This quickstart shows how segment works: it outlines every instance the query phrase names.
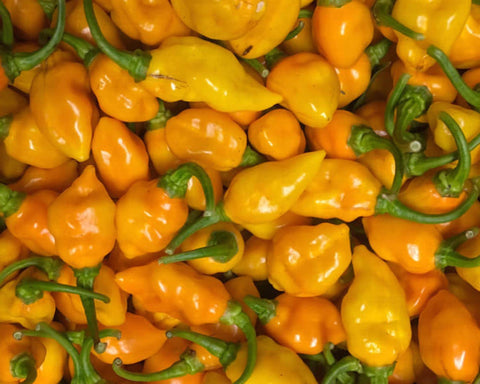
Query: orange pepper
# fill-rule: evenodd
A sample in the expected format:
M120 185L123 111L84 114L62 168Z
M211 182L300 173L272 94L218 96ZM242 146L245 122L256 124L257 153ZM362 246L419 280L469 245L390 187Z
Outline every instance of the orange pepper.
M63 261L75 268L93 267L100 263L103 259L114 247L116 236L116 232L114 220L115 216L115 204L111 199L102 183L96 178L94 166L87 166L80 176L74 181L72 185L59 195L57 199L48 207L48 226L56 240L57 253Z
M469 382L473 381L479 371L480 347L480 329L465 305L452 294L446 290L441 290L433 297L429 301L420 315L418 325L418 334L420 354L423 361L439 378Z
M5 144L0 140L0 181L4 182L8 182L21 177L27 166L28 165L14 159L8 155L6 151Z
M9 117L5 117L0 120L0 124L2 124L2 133L0 137L3 137L6 150L11 157L23 163L42 168L53 168L59 166L69 159L59 150L55 147L41 131L37 125L29 106Z
M30 106L35 119L41 131L55 147L67 156L81 162L89 159L92 131L98 120L98 111L91 94L87 70L82 64L65 60L51 67L43 67L41 72L34 79L30 92Z
M292 38L284 41L279 47L289 55L291 55L302 52L310 52L315 53L316 49L313 41L312 32L312 22L311 17L298 17L297 22L293 29L298 28L300 23L304 24L301 31Z
M134 182L141 180L147 180L149 175L149 160L147 151L143 142L139 137L129 130L125 124L118 120L107 117L102 117L99 121L95 129L92 141L92 154L94 158L99 175L107 190L112 198L117 198L123 195ZM120 168L123 172L118 172Z
M307 126L305 128L305 133L307 138L309 149L314 150L325 150L327 157L355 160L357 157L348 143L351 132L351 127L354 125L359 125L363 124L367 125L367 121L363 118L349 111L338 109L334 113L330 122L323 129L318 129Z
M188 181L187 193L186 191L185 198L188 206L196 210L206 210L206 203L205 194L201 185L197 178L193 177ZM223 195L223 186L220 174L219 172L213 169L206 167L203 168L209 177L212 184L214 195L214 199L217 204L220 201Z
M339 80L332 66L320 55L308 52L302 52L287 57L278 62L274 67L267 78L267 88L279 94L284 98L282 105L293 112L301 123L317 128L322 128L328 124L337 108L340 92Z
M133 364L149 358L159 351L163 344L166 340L165 331L157 328L144 317L128 312L127 312L123 323L115 326L121 333L120 338L112 337L106 337L101 340L107 344L104 353L93 352L96 357L103 362L111 364L115 358L120 357L125 364ZM105 326L99 326L100 330L106 328Z
M346 224L335 225L327 223L323 223L313 226L292 226L283 228L276 232L267 257L268 279L275 289L294 295L302 297L318 296L324 293L336 282L349 266L351 259L349 228Z
M48 169L40 168L31 166L26 169L21 178L14 183L8 185L13 190L30 194L43 189L49 189L61 193L79 176L77 168L78 164L75 160L71 159L56 167Z
M0 233L0 271L10 264L26 256L27 250L23 244L14 236L11 233L7 228Z
M375 211L377 198L380 193L381 185L365 166L354 160L336 159L324 159L316 176L291 208L297 214L325 219L336 218L349 222L361 217L373 215Z
M12 23L15 29L16 38L17 37L23 40L29 40L36 41L41 30L47 27L48 19L42 7L38 1L34 0L4 0L3 3L8 10L11 18Z
M412 339L409 346L406 351L398 356L393 373L388 378L388 384L410 384L419 383L420 376L424 376L431 372L428 369L424 364L421 358L419 348L417 342Z
M173 154L180 159L188 161L194 161L219 171L226 171L240 165L247 145L247 137L243 129L226 114L209 108L190 108L167 120L165 129L166 141Z
M456 271L459 276L477 290L480 288L479 278L480 276L480 267L469 268L465 268L457 267ZM461 254L469 258L475 258L478 254L478 247L480 243L477 235L475 238L469 239L463 243L458 246L457 251Z
M248 139L252 146L259 152L274 160L280 160L300 154L305 151L305 137L298 121L293 113L284 109L275 109L265 114L249 125L248 130ZM288 141L284 139L288 137Z
M477 290L455 272L447 272L446 276L448 280L448 290L460 300L464 304L475 319L478 325L480 323L480 308L478 304L480 297L480 292Z
M248 316L250 318L250 322L255 326L257 319L257 315L244 301L246 296L260 297L260 293L254 283L253 279L249 276L239 276L228 280L223 284L232 298L240 303L243 310ZM236 340L245 340L244 335L241 335L240 339Z
M14 89L9 87L6 87L0 90L0 118L8 115L17 113L18 112L28 105L28 101L26 97Z
M475 201L465 214L464 214L457 219L444 223L436 225L437 229L442 233L443 237L447 238L453 236L471 228L475 227L480 226L480 202Z
M312 29L313 39L318 52L325 56L329 63L338 68L348 68L353 66L363 53L364 49L369 45L372 40L374 32L374 23L370 10L367 5L358 0L350 1L338 8L336 7L317 5L314 12L312 20Z
M336 344L346 341L346 335L341 320L340 313L333 303L323 297L298 297L286 293L278 295L274 300L258 299L247 296L246 303L257 312L268 336L272 337L277 343L290 348L297 353L310 354L317 354L322 352L325 344L329 342Z
M343 68L339 67L335 67L335 71L338 77L340 85L340 92L338 108L343 108L363 94L367 89L370 83L371 78L372 66L369 58L367 54L363 53L351 66Z
M480 85L480 67L476 67L466 71L462 74L462 78L467 85L471 88L475 88L479 83ZM470 108L470 106L460 94L458 94L455 103L460 106L466 108Z
M392 263L388 263L390 268L397 278L405 293L408 312L410 317L415 317L420 314L428 302L428 300L440 290L447 288L448 282L443 272L436 269L423 274L411 273L404 269L400 264Z
M251 277L254 281L259 281L268 279L267 262L267 257L270 241L259 238L255 236L252 236L245 241L245 247L242 259L232 268L232 272L238 275L247 276Z

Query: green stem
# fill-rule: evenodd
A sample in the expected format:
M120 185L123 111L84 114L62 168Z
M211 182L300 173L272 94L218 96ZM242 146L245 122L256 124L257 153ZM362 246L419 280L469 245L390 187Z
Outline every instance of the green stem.
M58 0L58 19L54 34L47 44L35 52L17 52L5 51L0 54L3 68L7 77L13 82L16 77L23 71L31 69L42 62L50 55L53 53L57 46L61 41L64 32L66 9L65 0Z
M385 56L388 52L392 43L389 39L384 38L377 43L373 45L368 46L365 50L365 52L369 59L372 68L380 64L380 62Z
M270 71L275 65L277 63L287 56L285 52L283 52L280 48L276 47L264 55L266 66Z
M108 303L110 299L106 296L89 290L84 288L48 281L25 278L18 282L16 286L16 296L21 299L23 303L29 305L42 298L44 291L53 292L60 292L79 295L79 296L102 301L103 302Z
M403 73L400 77L391 94L387 102L385 114L385 128L387 133L392 137L393 137L395 125L394 119L395 113L395 109L409 80L411 75L407 73Z
M246 167L250 167L265 162L266 160L265 156L257 152L249 145L247 145L243 155L242 160L239 166Z
M317 6L332 7L339 8L350 2L352 0L317 0Z
M95 305L93 298L81 296L81 299L87 321L88 335L93 339L95 350L99 353L104 352L106 345L105 343L101 343L99 339L99 332L97 319ZM77 281L77 286L86 290L92 292L95 279L97 276L101 267L101 263L95 267L76 269L73 270Z
M95 370L91 362L90 358L92 349L94 345L94 341L91 337L87 337L84 341L81 347L80 354L80 360L81 367L75 369L75 374L72 380L71 384L88 384L92 383L97 384L105 384L108 382L101 377Z
M373 15L378 25L386 26L391 28L414 40L424 40L425 36L421 33L416 32L411 29L398 21L391 16L392 9L393 9L395 0L376 0L372 10L373 10Z
M209 176L202 167L195 163L191 162L182 164L175 169L169 171L159 179L157 186L164 189L170 198L183 198L187 191L188 183L192 176L198 179L202 187L205 196L206 206L204 215L208 216L214 213L215 207L215 201L212 183Z
M21 379L25 379L19 384L32 384L36 380L37 374L36 367L36 363L33 357L28 353L24 352L15 356L10 362L10 371L13 377Z
M188 375L193 375L203 371L205 367L195 356L194 351L187 350L180 356L180 360L174 363L169 367L161 371L150 373L142 373L130 372L122 368L122 362L120 358L116 358L113 363L112 367L114 371L118 376L131 381L138 382L150 382L154 381L167 380Z
M468 86L464 81L456 69L452 64L445 53L440 49L432 45L427 48L427 54L436 60L450 81L454 86L458 92L468 103L474 107L477 111L480 110L480 93L475 91Z
M174 115L171 111L166 108L165 104L162 100L158 99L157 98L159 105L159 109L155 117L149 121L148 121L146 129L150 131L158 129L165 128L166 124L166 122Z
M14 42L13 27L9 11L1 1L0 3L0 17L2 24L1 39L1 43L6 47L10 49L13 45Z
M462 381L451 380L444 377L439 377L437 380L437 384L465 384L468 382ZM475 378L477 379L470 384L478 384L478 378ZM473 0L472 3L474 2Z
M437 190L440 195L446 197L459 197L464 188L464 185L469 176L471 165L471 157L467 141L462 130L455 120L450 115L443 111L439 115L440 120L447 126L455 140L458 149L459 157L457 164L453 169L440 170L434 177L434 183Z
M0 140L3 140L8 137L10 128L10 126L13 120L13 116L11 114L4 116L0 117Z
M472 189L467 196L464 201L453 210L449 212L441 214L427 214L415 211L406 206L398 200L396 194L391 194L385 189L378 195L375 213L380 214L387 213L393 216L416 222L428 224L440 224L454 220L466 213L479 196L479 191L478 187L474 185Z
M276 311L278 303L277 301L263 298L256 297L251 295L248 295L243 298L243 300L248 307L249 307L257 314L258 318L263 325L267 324L270 320L276 316Z
M393 372L395 363L391 365L382 367L375 367L363 366L363 375L367 376L370 380L370 384L388 384L388 378Z
M100 50L114 61L122 68L128 71L131 76L137 81L143 80L146 78L149 65L151 60L151 56L149 52L144 51L137 49L132 53L118 50L109 43L103 35L95 16L93 6L92 0L84 0L84 10L91 34Z
M227 342L218 338L187 330L177 329L173 329L166 332L166 336L169 338L175 337L179 337L190 341L201 346L213 355L217 357L222 365L225 368L236 359L240 344L231 342Z
M335 384L339 376L351 372L355 372L360 373L363 371L363 367L359 360L351 356L346 356L341 359L332 366L326 373L322 380L322 384Z
M480 256L473 258L466 257L455 251L458 246L464 242L477 236L479 232L479 228L472 228L443 241L435 253L435 267L442 270L449 266L453 267L468 268L476 267L480 266Z
M38 0L39 3L42 8L48 19L49 20L51 21L52 17L54 12L57 7L57 4L55 0Z
M2 285L6 278L16 271L27 268L33 266L43 271L47 275L49 280L55 280L59 277L60 273L63 263L60 259L55 257L51 257L35 256L12 263L6 266L0 273L0 286Z
M26 193L14 191L5 185L0 183L0 213L6 218L18 211L23 201L27 197Z
M303 30L304 26L304 23L301 19L293 30L288 33L284 40L285 41L287 41L292 39L295 37Z
M162 264L166 264L197 259L211 257L215 262L224 263L229 262L238 252L238 246L235 235L229 231L218 230L220 231L213 231L210 236L207 246L189 251L184 252L168 256L163 256L157 261Z
M301 18L312 18L313 14L313 11L308 9L300 9L298 16L299 20Z
M390 191L392 193L398 192L401 186L405 170L404 169L404 163L402 154L392 141L386 138L378 136L370 127L363 125L354 125L352 127L350 136L347 142L357 156L359 156L375 149L384 149L389 151L394 158L395 164L395 172L394 177Z
M211 225L215 224L219 222L230 222L223 209L223 204L219 202L216 206L212 214L208 216L204 214L201 218L193 222L187 220L187 222L180 230L167 246L164 251L167 255L171 255L174 253L175 249L179 247L182 242L187 238L196 232Z
M241 60L247 64L255 70L263 79L267 78L270 72L268 68L267 68L257 59L251 59L241 58Z

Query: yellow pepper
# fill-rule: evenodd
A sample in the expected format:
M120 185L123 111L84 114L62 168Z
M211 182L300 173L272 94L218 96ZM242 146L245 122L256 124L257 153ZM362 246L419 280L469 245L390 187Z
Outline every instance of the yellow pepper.
M0 91L0 118L8 115L13 114L19 111L29 104L27 98L20 93L11 88L7 87Z
M435 60L426 54L426 49L431 45L435 45L448 55L455 41L462 31L470 12L471 4L471 0L459 0L454 2L449 0L397 0L393 6L392 15L396 20L415 31L423 34L425 39L420 41L416 41L399 32L395 32L398 38L397 49L397 54L402 61L409 66L419 71L426 70L435 64Z
M342 301L341 310L342 321L347 334L347 345L349 352L363 363L371 367L383 367L393 364L401 353L406 351L410 343L411 335L410 320L403 290L395 276L386 263L374 254L367 250L366 246L360 245L354 248L352 260L355 276L353 281Z

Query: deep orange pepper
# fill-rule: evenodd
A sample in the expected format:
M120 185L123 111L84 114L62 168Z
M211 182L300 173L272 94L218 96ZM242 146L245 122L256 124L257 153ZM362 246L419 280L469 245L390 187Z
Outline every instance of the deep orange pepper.
M41 131L36 123L30 108L27 107L9 117L1 118L3 124L1 137L3 137L6 150L11 157L23 163L42 168L53 168L59 166L69 159L60 150L55 147Z
M102 117L99 121L95 129L92 141L92 153L99 176L109 193L113 198L117 198L123 195L134 182L141 180L147 180L149 175L149 160L147 151L143 142L140 138L127 128L125 124L118 120L107 117Z
M292 212L302 215L325 219L337 218L349 222L361 217L369 216L375 213L376 202L381 188L381 184L370 171L367 167L354 160L336 159L325 159L322 163L318 172L310 184L291 208Z
M323 223L313 226L292 226L283 228L276 232L267 257L268 279L275 289L294 295L304 297L318 296L325 292L336 282L349 266L351 259L349 228L345 224L335 225L328 223Z
M71 186L61 193L58 197L48 208L48 226L56 240L57 253L63 261L75 268L94 267L113 249L116 237L116 232L114 220L115 216L115 204L111 199L102 183L97 179L94 166L87 166L79 177L73 182Z
M103 362L111 364L115 358L120 357L123 363L128 364L133 364L142 361L155 354L162 346L166 340L165 331L157 328L144 317L127 311L124 323L114 326L121 332L121 336L118 340L116 337L107 337L101 340L106 343L106 350L102 353L93 352L96 357ZM101 325L99 328L102 329L107 327Z
M369 8L363 2L355 0L348 2L339 8L317 5L314 12L312 20L312 29L313 39L318 52L325 56L334 67L343 68L351 67L361 56L365 48L369 45L372 40L374 32L374 22Z
M240 165L247 143L247 137L243 129L226 114L209 108L190 108L167 120L165 130L166 140L169 147L176 157L186 161L194 161L220 171L227 171Z
M259 152L265 155L270 159L279 160L287 158L303 153L305 150L306 139L298 121L293 113L284 109L275 109L265 114L248 126L248 139L252 146ZM288 137L288 140L284 139Z
M346 340L346 335L341 321L340 312L331 301L321 297L298 297L285 293L279 295L273 300L257 299L248 297L247 302L258 314L267 335L273 338L277 343L290 348L297 353L310 354L320 354L327 342L338 344Z
M480 41L480 7L475 4L471 5L470 13L464 26L463 27L462 31L453 44L449 55L449 59L456 68L466 69L478 66L480 63L480 52L477 48Z
M95 301L95 307L97 318L100 324L110 327L115 327L124 323L127 309L127 294L118 287L115 282L115 275L113 270L103 263L95 280L93 286L94 291L109 296L110 302L106 303L98 300ZM57 309L70 322L76 324L87 324L87 320L81 300L78 295L61 292L53 292L52 295L54 297ZM57 282L63 284L72 285L76 285L76 279L74 273L70 267L64 265L61 269Z
M56 167L49 169L40 168L31 166L27 168L20 179L8 186L13 190L28 193L32 193L44 189L52 190L60 193L66 189L79 176L77 168L78 164L75 160L71 159Z
M428 300L440 290L447 288L448 282L443 272L437 269L428 272L423 274L418 274L409 272L403 268L400 264L392 263L388 263L390 268L397 278L405 293L406 300L409 316L414 317L418 316L422 311L428 302Z
M262 239L255 236L252 236L245 241L245 247L243 257L232 269L235 274L245 276L249 276L256 281L266 280L268 276L267 265L267 255L270 244L269 240Z
M48 21L46 14L38 1L34 0L4 0L3 3L8 10L15 30L16 37L26 40L36 41L41 30L47 27Z
M335 158L355 160L357 157L348 143L351 132L351 127L354 125L359 125L363 124L367 125L367 121L363 118L353 113L346 110L337 109L334 113L330 122L323 129L318 129L307 126L305 128L305 132L310 150L325 150L327 158Z
M34 78L30 92L30 106L35 119L40 129L53 145L67 156L81 162L87 160L89 156L93 128L97 122L99 113L92 96L90 88L87 70L82 64L65 60L51 67L47 66Z
M433 297L429 301L419 317L418 332L420 355L425 363L438 377L453 380L471 382L476 376L479 370L480 348L480 330L473 317L465 306L451 293L446 290L441 290Z

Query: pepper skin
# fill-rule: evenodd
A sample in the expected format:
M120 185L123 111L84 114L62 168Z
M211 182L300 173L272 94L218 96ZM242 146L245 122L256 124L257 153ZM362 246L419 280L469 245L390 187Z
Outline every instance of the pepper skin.
M284 109L275 109L265 114L250 124L248 128L248 139L250 144L259 152L274 160L280 160L295 156L304 152L306 143L305 136L298 121L293 113ZM284 139L288 136L288 140Z
M111 0L111 7L110 14L113 21L126 35L133 39L141 42L146 45L153 46L157 46L166 38L170 36L185 36L190 34L190 30L181 20L168 0L158 0L150 2L142 2L127 0Z
M426 50L430 45L434 45L438 47L448 55L454 42L461 33L470 12L471 0L464 0L453 3L447 0L424 1L400 0L396 0L392 11L392 15L396 20L415 31L423 34L426 38L421 41L415 41L399 32L394 31L398 38L397 49L396 47L398 57L407 65L419 71L424 71L435 64L435 60L427 55Z
M67 156L81 162L89 158L92 133L93 128L96 124L98 119L98 111L91 94L89 83L88 74L84 66L79 63L65 61L51 67L45 68L34 78L30 93L30 108L41 131L57 149Z
M480 7L472 3L470 13L464 26L462 31L458 37L454 42L449 55L449 59L456 68L466 69L476 67L480 64L480 50L477 49L480 37Z
M276 64L267 78L267 88L281 95L284 99L282 105L293 112L301 123L316 128L322 128L328 124L332 118L333 114L337 108L340 92L340 87L338 79L333 67L321 56L313 53L303 52L286 57Z
M418 344L416 341L412 340L407 350L398 357L393 373L388 379L388 384L412 384L416 383L421 384L427 384L423 381L421 381L422 378L432 376L435 382L437 378L428 369L423 362L420 355Z
M422 359L425 363L438 377L450 380L469 382L473 381L479 371L480 330L473 317L464 305L451 293L446 290L441 290L433 297L429 301L426 307L420 315L418 325L418 334L420 353Z
M165 130L166 140L169 148L177 158L187 161L194 161L219 171L227 171L240 165L247 143L247 136L242 128L226 114L210 108L190 108L167 120Z
M21 177L21 176L27 167L27 165L14 159L7 154L3 141L0 141L0 182L10 182Z
M468 310L476 320L477 324L480 324L480 308L478 304L480 297L480 292L474 288L469 283L464 280L455 272L447 272L446 276L448 280L448 290L454 295L466 306Z
M35 0L3 0L2 2L9 12L15 32L15 37L24 40L36 41L41 30L47 26L48 19L47 19L46 15L39 2Z
M28 101L26 97L20 93L9 87L0 90L0 118L8 115L17 113L18 112L28 105Z
M277 344L274 340L267 336L263 335L257 337L258 351L257 361L253 372L249 380L252 383L300 384L317 384L317 382L307 365L302 361L298 355L289 348ZM233 382L239 377L245 365L247 349L243 342L236 359L226 368L227 377Z
M118 120L107 117L102 117L96 127L94 133L92 143L92 153L99 176L110 195L114 198L121 197L134 182L141 180L147 180L149 175L149 160L147 151L143 142L139 137L129 130L125 124ZM119 173L119 169L123 170Z
M27 107L11 116L11 120L4 118L0 119L0 124L3 125L2 132L5 127L5 133L1 132L0 137L4 136L4 142L7 153L13 158L23 163L42 168L53 168L59 166L68 160L66 156L52 144L40 130L36 123L30 108Z
M353 66L363 53L372 40L374 32L374 22L369 8L360 1L353 0L348 2L340 7L336 7L317 5L312 18L312 29L313 39L318 52L324 56L332 66L340 68L348 68Z
M464 280L477 290L479 290L480 286L480 267L469 268L465 268L457 267L456 270L458 275ZM477 256L479 248L480 240L477 236L462 243L457 249L459 253L469 258L473 258Z
M185 195L186 202L190 208L197 210L205 211L206 207L206 203L205 194L201 185L197 178L193 177L188 181L187 191ZM223 186L221 177L220 172L210 168L203 167L205 171L209 177L212 184L214 195L214 199L217 204L222 198L223 196Z
M255 236L252 236L245 241L245 247L242 259L232 268L232 272L238 275L251 277L253 280L257 281L266 280L268 277L267 263L266 263L269 245L270 245L270 241L259 238Z
M336 225L328 223L322 223L315 226L292 226L281 229L275 234L267 257L268 279L275 289L297 296L304 297L318 296L326 292L336 282L349 266L351 259L349 228L344 224Z
M115 204L111 199L105 188L97 178L94 166L87 166L79 177L74 181L72 185L59 195L57 199L48 207L48 226L56 240L57 253L63 261L75 268L94 267L113 249L116 237L116 232L114 220L115 216Z
M313 42L312 31L312 23L310 15L305 17L300 17L297 19L297 23L294 27L294 29L298 27L299 23L303 23L303 27L301 31L292 38L284 41L279 47L289 55L292 55L301 52L310 52L315 53L316 49Z
M0 271L10 264L26 256L27 250L19 240L11 234L9 230L5 228L0 234Z
M257 58L266 54L283 42L296 23L300 9L300 0L277 0L274 2L268 1L264 2L266 8L264 13L258 23L237 39L229 39L228 44L237 56L248 59L252 59Z
M380 367L392 364L409 346L411 337L410 321L403 291L395 276L384 262L374 254L368 251L365 246L359 245L354 248L352 260L355 276L352 283L342 301L341 308L341 317L347 336L347 342L348 352L370 367Z
M292 207L292 212L302 215L325 219L336 218L349 222L361 217L372 216L375 212L376 201L381 189L381 184L364 165L351 160L337 159L325 159L321 164L319 172Z

